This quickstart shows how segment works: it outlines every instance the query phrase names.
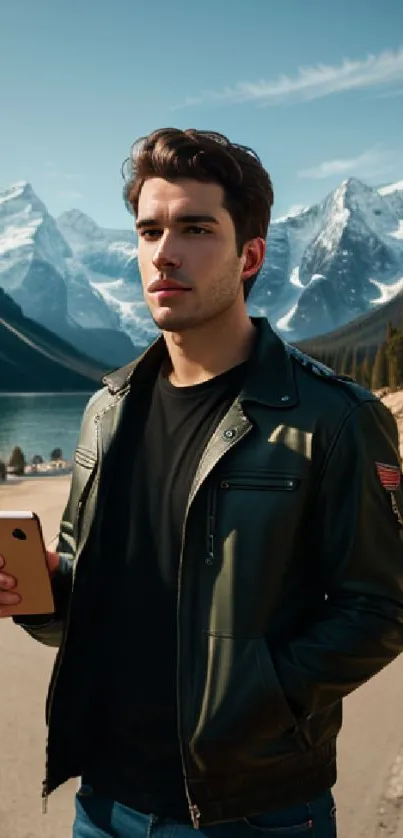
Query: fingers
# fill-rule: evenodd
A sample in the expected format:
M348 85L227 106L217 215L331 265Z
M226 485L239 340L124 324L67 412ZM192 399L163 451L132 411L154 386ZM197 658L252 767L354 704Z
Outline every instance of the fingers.
M12 577L4 573L0 573L0 616L7 616L7 614L2 613L3 606L15 605L21 601L21 597L17 593L13 593L12 590L16 584L16 580ZM0 555L0 568L4 568L4 558Z
M5 591L0 589L0 610L4 606L10 605L14 605L20 602L22 598L18 594L10 592Z

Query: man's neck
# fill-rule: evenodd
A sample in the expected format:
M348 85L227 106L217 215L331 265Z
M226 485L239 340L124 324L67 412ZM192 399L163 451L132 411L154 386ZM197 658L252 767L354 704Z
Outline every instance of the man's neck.
M252 348L256 332L250 318L246 317L236 324L231 324L231 328L222 328L220 324L212 321L196 329L190 330L185 333L179 333L163 332L170 358L169 380L177 387L195 385L211 379L242 363L249 358Z

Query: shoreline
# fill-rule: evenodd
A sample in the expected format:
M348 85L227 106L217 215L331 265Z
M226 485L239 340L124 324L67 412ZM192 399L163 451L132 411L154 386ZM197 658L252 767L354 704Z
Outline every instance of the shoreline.
M88 397L93 395L97 390L92 391L38 391L16 392L0 391L0 398L5 397L9 398L12 397L24 397L65 396L84 396Z
M71 477L72 473L72 468L68 469L58 469L41 472L35 472L17 476L11 475L4 481L0 481L0 487L10 487L22 482L31 482L35 480L39 480L55 478Z

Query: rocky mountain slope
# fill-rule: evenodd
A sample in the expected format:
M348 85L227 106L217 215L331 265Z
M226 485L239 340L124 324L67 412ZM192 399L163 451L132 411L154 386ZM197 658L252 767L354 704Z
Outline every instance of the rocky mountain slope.
M108 369L80 353L70 345L39 324L25 317L20 308L10 297L0 290L0 392L47 392L94 391L100 386L101 378Z
M44 326L71 343L79 350L112 366L127 363L133 356L135 349L129 337L120 327L120 318L91 285L84 266L77 260L54 220L28 183L22 183L0 192L0 286L22 308L24 315Z
M320 204L307 209L295 216L281 219L271 225L266 264L251 298L251 306L269 311L272 322L288 340L293 341L326 333L343 325L366 313L377 309L403 289L403 181L377 191L354 178L344 182Z
M90 218L77 210L70 210L54 220L28 183L20 183L0 192L0 285L22 308L24 314L57 333L82 351L113 365L124 363L134 354L133 344L141 349L155 336L156 330L142 298L134 233L129 229L115 230L102 229ZM338 329L364 315L379 311L403 289L403 181L377 190L355 179L348 179L321 202L299 213L273 222L269 231L267 257L249 301L249 312L267 316L283 337L293 343Z

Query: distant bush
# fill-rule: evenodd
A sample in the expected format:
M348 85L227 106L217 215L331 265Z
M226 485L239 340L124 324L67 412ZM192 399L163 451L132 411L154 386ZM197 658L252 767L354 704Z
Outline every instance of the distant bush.
M43 464L43 457L40 455L35 455L32 459L32 465L36 465Z
M6 465L3 461L0 460L0 482L4 482L7 478L7 474Z
M59 448L54 448L50 455L50 459L53 460L59 460L63 459L63 457L62 450Z
M26 465L25 457L20 447L16 446L13 450L8 464L15 474L20 476L24 474L25 465Z

